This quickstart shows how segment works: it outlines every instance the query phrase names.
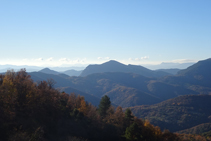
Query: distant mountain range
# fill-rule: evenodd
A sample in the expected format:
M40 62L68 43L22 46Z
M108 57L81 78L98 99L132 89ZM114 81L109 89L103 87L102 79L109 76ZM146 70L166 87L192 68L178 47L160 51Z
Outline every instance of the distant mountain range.
M39 82L44 80L46 81L51 80L51 79L55 81L55 83L54 87L59 89L61 92L64 91L69 94L71 93L80 94L82 96L84 96L87 101L92 103L93 105L97 106L99 104L100 98L97 97L82 91L75 89L71 87L70 88L71 83L68 79L69 76L65 74L49 74L41 72L31 72L29 73L28 73L35 82L39 83Z
M14 69L15 71L19 71L21 69L25 68L27 72L30 72L39 71L46 68L42 67L32 66L23 65L21 66L11 65L0 65L0 72L6 72L8 70ZM49 67L49 69L59 72L64 72L70 70L80 71L84 69L86 67Z
M81 74L82 70L81 71L73 70L68 70L63 72L59 72L52 70L48 68L45 68L37 72L40 72L48 74L55 74L53 75L65 74L69 76L79 76Z
M202 71L207 67L199 64L208 64L207 69L209 70L209 59L207 60L201 61L186 69L187 70L180 71L178 75L172 75L168 73L161 73L167 75L159 78L155 78L156 71L152 71L145 68L141 66L125 65L115 61L110 61L105 63L101 65L90 65L83 71L79 77L71 77L65 74L60 73L53 71L49 69L45 69L38 72L29 73L35 81L40 80L46 80L52 78L57 82L55 87L62 88L63 91L72 92L69 90L74 89L87 94L91 97L94 96L100 99L104 95L108 95L113 103L120 106L124 107L128 107L142 105L149 105L158 103L181 95L200 94L207 94L211 93L210 85L211 85L209 77L203 78L202 81L198 81L200 72L202 76L207 76L211 73ZM191 75L187 75L191 70L197 68L197 77L191 73ZM182 72L186 72L185 74Z
M52 78L56 82L55 87L60 88L65 91L69 93L71 89L79 91L84 94L88 94L91 97L96 97L99 99L104 95L109 95L109 96L114 104L119 105L123 107L128 107L142 105L149 105L158 103L181 95L200 94L211 94L211 82L210 84L211 77L210 73L211 67L211 58L206 60L200 61L184 70L179 71L178 75L174 75L163 71L164 70L154 71L150 70L141 66L129 65L125 65L120 63L116 61L111 61L104 63L100 65L90 65L85 68L82 72L78 71L68 71L63 73L52 70L48 68L45 68L37 72L31 72L30 74L33 80L38 81L46 80ZM70 77L70 74L67 75L68 72L72 72L79 76Z
M83 70L80 76L85 76L96 73L113 72L117 72L132 73L139 74L148 77L160 77L168 75L172 75L168 73L163 71L153 71L141 66L135 65L125 65L113 60L110 61L99 65L90 65Z
M61 73L63 73L70 76L79 76L81 74L83 70L76 70L70 69L72 70L68 70Z
M175 75L182 69L158 69L154 71L160 71L165 72L169 74Z
M187 63L169 63L163 62L163 63L156 65L142 65L145 67L152 70L165 69L185 69L194 64L195 64L195 62Z
M48 68L45 68L39 71L40 72L48 74L52 74L57 75L61 73L56 71L55 71Z
M193 130L197 130L197 134L202 127L203 131L209 134L210 127L207 123L211 122L211 109L210 111L211 103L211 59L207 59L198 62L187 68L182 70L178 69L172 69L150 70L142 66L130 65L125 65L115 61L111 61L98 65L89 65L82 71L71 70L60 72L46 68L36 72L30 72L29 74L34 81L38 83L44 80L52 79L56 82L55 87L62 91L70 94L71 93L79 94L85 97L86 100L97 106L102 96L108 95L113 105L117 106L121 106L124 108L130 107L133 113L140 118L149 119L152 124L160 126L163 129L167 128L174 132L185 132L183 133L193 132Z
M44 69L42 67L32 66L23 65L23 66L9 65L0 65L0 72L6 72L7 70L11 70L12 69L16 71L19 71L21 69L26 68L27 72L40 71L38 70Z

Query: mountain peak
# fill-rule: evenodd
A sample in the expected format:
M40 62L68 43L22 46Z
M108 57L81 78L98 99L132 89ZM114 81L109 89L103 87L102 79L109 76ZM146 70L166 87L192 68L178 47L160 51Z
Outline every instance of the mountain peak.
M104 63L101 65L106 64L120 64L125 65L115 60L111 60L109 61Z
M58 75L60 73L58 72L57 72L48 68L45 68L39 71L40 72L49 74L53 74Z
M41 70L39 71L51 71L51 69L47 68L45 68Z
M119 62L115 60L108 60L110 61L106 61L109 62Z
M135 65L126 65L119 62L115 60L111 60L102 64L94 65L90 65L84 69L80 76L86 76L95 73L113 72L118 72L129 73L133 73L138 74L149 77L160 77L168 74L164 72L153 72L153 71L141 66Z

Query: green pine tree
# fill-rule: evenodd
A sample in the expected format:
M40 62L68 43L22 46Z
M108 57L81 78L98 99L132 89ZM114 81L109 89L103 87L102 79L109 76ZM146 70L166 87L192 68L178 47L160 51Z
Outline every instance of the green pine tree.
M130 125L130 126L126 128L125 134L125 138L130 141L136 141L141 140L141 130L135 122L134 123Z
M111 106L111 102L109 97L106 95L102 97L100 103L98 107L98 111L101 116L104 117L106 116L106 113L110 106Z
M133 121L134 116L133 116L131 111L128 107L125 112L125 119L127 119L129 121Z

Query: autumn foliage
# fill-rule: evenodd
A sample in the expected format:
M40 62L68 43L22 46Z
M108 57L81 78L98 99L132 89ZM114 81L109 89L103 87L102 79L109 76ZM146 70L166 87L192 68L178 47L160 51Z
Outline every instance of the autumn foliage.
M180 140L179 135L166 131L162 132L159 127L155 127L148 122L134 117L129 108L124 112L121 107L114 108L116 107L111 106L100 109L86 102L84 98L79 95L71 94L67 94L64 92L59 92L57 89L53 88L53 80L48 81L34 82L32 80L25 70L18 71L20 72L9 71L4 75L0 75L0 140L31 141L48 141L46 140L56 141L60 140L67 141L74 140L78 141L85 140L129 140L133 141L137 140L152 141L175 141ZM100 107L104 107L103 103Z

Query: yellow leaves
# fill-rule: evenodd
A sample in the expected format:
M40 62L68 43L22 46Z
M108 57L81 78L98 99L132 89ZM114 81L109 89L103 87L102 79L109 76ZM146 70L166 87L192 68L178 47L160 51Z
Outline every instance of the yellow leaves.
M145 126L147 130L151 131L156 137L161 137L162 136L162 132L158 126L155 127L151 124L150 123L147 119L144 123L144 127Z
M157 126L155 127L154 128L154 132L156 136L161 136L162 134L162 133L159 127Z
M124 120L124 112L122 111L122 107L119 107L119 105L116 109L116 111L112 105L107 111L107 114L105 118L104 119L105 122L111 124L112 124L118 127L123 126Z
M144 125L146 127L151 125L149 121L147 120L145 120Z
M87 115L87 111L88 105L84 99L85 98L79 95L76 97L77 96L73 93L71 94L70 94L68 99L67 106L68 108L72 109L72 110L76 108L77 109L85 115Z
M87 105L84 99L80 101L80 106L78 110L84 114L85 115L86 115L87 109Z

